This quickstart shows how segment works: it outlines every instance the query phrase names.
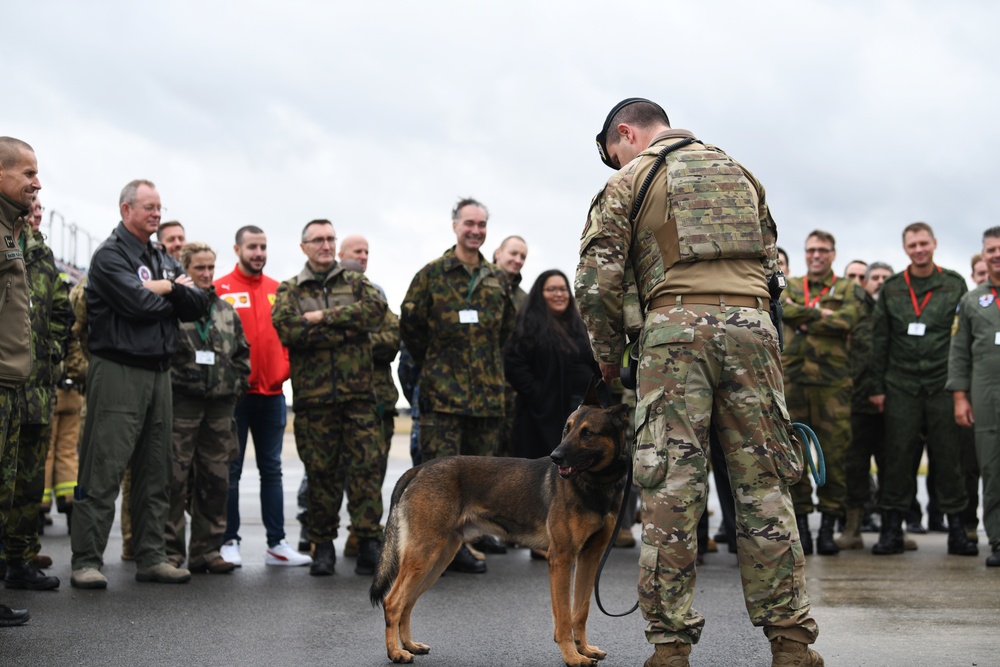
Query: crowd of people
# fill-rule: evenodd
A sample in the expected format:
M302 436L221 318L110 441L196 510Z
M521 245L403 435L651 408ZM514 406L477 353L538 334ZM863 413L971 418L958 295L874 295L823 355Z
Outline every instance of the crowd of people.
M690 585L694 528L703 518L709 440L724 520L714 541L749 550L753 521L777 522L804 556L864 548L863 531L880 532L871 553L891 556L917 547L905 532L947 531L948 554L978 555L979 479L983 478L983 517L992 552L986 565L1000 565L1000 509L993 368L1000 339L1000 227L986 230L982 254L972 258L973 292L962 275L934 264L936 238L927 223L911 223L901 234L910 265L898 274L884 262L854 260L837 276L835 236L816 229L805 240L806 275L790 278L782 295L784 351L765 335L770 269L788 270L788 255L778 247L761 185L740 165L718 169L721 152L670 126L658 105L628 99L611 112L599 137L604 163L616 169L677 151L667 162L671 182L625 216L615 198L628 199L632 180L615 176L592 205L575 284L557 269L543 271L527 292L519 285L529 246L519 235L505 238L489 260L483 255L489 214L485 204L462 198L450 213L456 244L415 274L397 316L366 274L369 246L362 235L339 240L331 220L311 220L301 229L302 272L281 283L265 275L267 234L254 225L235 232L233 272L216 278L217 250L189 240L180 221L163 221L159 193L151 181L133 180L121 191L119 226L94 254L86 278L69 290L39 229L42 217L36 159L30 145L0 137L0 219L6 244L4 322L0 335L0 562L7 587L49 591L59 586L38 538L52 509L67 515L72 545L72 587L105 589L102 567L118 495L122 494L123 559L134 560L139 582L185 583L194 571L223 575L241 566L239 486L249 434L256 449L267 566L307 566L316 577L335 573L341 505L346 492L350 534L344 554L356 558L355 573L373 574L382 543L382 492L398 397L390 366L402 349L400 380L414 413L413 463L454 455L545 457L558 444L563 424L596 376L629 400L617 378L626 340L642 342L634 427L636 492L644 519L640 596L657 646L696 643L702 621L684 605L668 613L656 601L664 575L675 581L671 603ZM652 220L673 206L673 238L682 251L694 224L705 224L705 209L686 208L677 193L701 192L687 172L708 174L744 196L746 235L724 232L712 253L693 243L691 259L665 247ZM302 530L296 550L285 539L281 464L286 412L282 384L292 380L295 445L307 471L300 493ZM757 445L786 461L770 483L747 478L746 404L727 418L713 392L739 402L740 387L764 397L754 409L771 425ZM822 442L827 482L815 489L802 471L803 451L790 432L791 421L809 423ZM489 535L459 548L450 570L485 573L487 553L504 553L511 545ZM768 637L811 644L816 634L803 586L797 612ZM731 335L756 352L742 362L689 347L704 336L708 347ZM925 448L929 460L927 529L917 502L916 479ZM0 606L0 626L24 623L28 612ZM767 492L786 484L790 510L772 507ZM696 481L691 497L659 493L679 480ZM701 443L675 451L661 446L668 430L678 442ZM746 319L713 334L734 308ZM703 400L710 420L690 420L692 406ZM757 499L735 503L729 481ZM698 268L711 262L727 271L710 278ZM799 582L802 567L789 561L785 577ZM808 517L821 514L815 541ZM753 620L767 627L774 608ZM683 533L684 551L667 544Z

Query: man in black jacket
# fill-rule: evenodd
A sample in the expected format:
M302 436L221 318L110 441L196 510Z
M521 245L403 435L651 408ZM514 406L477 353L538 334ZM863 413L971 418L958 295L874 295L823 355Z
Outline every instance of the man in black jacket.
M154 183L138 179L127 184L120 195L121 223L93 255L86 291L90 364L88 373L87 418L80 456L80 467L72 527L72 586L80 588L106 588L108 582L100 570L114 514L114 505L126 466L131 468L132 481L131 507L138 582L183 583L191 578L188 570L176 568L166 560L164 530L168 508L168 477L170 472L172 408L169 370L171 357L177 346L178 320L192 321L204 314L208 305L208 294L195 288L190 278L177 270L162 250L149 241L160 221L161 205Z

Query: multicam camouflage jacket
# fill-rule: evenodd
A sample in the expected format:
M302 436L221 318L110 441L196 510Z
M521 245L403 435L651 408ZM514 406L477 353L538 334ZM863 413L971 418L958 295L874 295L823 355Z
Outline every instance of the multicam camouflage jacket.
M850 382L852 377L850 355L851 333L866 314L866 294L860 284L851 279L839 278L830 271L821 281L810 280L808 286L810 304L806 305L806 286L804 277L790 278L783 297L792 301L784 303L785 348L782 354L782 361L785 377L792 381L806 385L837 386ZM836 311L831 315L822 317L821 308Z
M293 406L295 410L359 400L375 402L371 339L368 334L377 332L385 319L387 303L378 290L363 274L347 270L336 263L325 277L316 275L307 264L300 275L280 283L272 311L273 323L282 344L288 348L293 392ZM304 312L323 311L323 320L315 325L303 319Z
M502 350L515 325L515 313L505 273L479 254L479 266L469 269L458 259L453 246L441 257L424 266L413 279L402 305L400 321L401 336L420 370L420 409L422 413L433 411L479 417L502 417L504 413L504 380Z
M249 346L244 334L240 318L232 306L215 295L213 287L208 314L194 322L184 322L179 325L178 348L171 359L171 380L173 392L187 397L210 399L233 399L234 404L249 388L250 361Z
M52 251L45 243L42 232L31 233L30 228L25 227L27 237L23 234L25 264L31 301L30 317L31 321L33 358L32 371L27 382L20 389L21 423L36 424L47 424L51 418L55 386L60 374L60 363L66 354L74 318L69 302L68 289L57 269Z
M374 370L374 389L377 403L381 408L381 415L397 415L396 404L399 398L399 392L393 379L390 365L395 359L399 351L401 341L399 319L392 311L387 309L384 321L379 331L371 334L371 345Z

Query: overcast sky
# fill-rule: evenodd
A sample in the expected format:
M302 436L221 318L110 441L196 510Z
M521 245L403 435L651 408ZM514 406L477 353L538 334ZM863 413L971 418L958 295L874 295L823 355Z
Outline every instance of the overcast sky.
M5 90L0 132L31 142L38 156L44 205L103 239L118 221L117 195L133 177L156 182L169 218L183 221L190 240L205 240L219 250L218 275L232 270L232 235L241 224L257 224L269 234L269 274L280 280L298 273L304 260L297 243L303 223L318 216L333 220L339 237L362 232L371 242L369 277L384 287L395 312L415 271L454 243L449 211L459 196L475 196L490 208L487 254L509 233L524 235L530 248L524 271L526 289L541 271L554 267L572 273L590 199L612 173L599 160L593 139L610 107L626 96L647 96L665 107L673 124L721 147L752 170L763 183L795 276L804 272L804 236L817 227L838 237L837 273L852 258L888 260L898 270L906 265L899 234L905 225L919 219L933 224L940 242L938 263L969 275L968 257L979 248L982 229L1000 223L996 214L1000 56L996 48L1000 11L994 2L548 2L323 2L319 1L4 2ZM51 243L61 253L58 231Z

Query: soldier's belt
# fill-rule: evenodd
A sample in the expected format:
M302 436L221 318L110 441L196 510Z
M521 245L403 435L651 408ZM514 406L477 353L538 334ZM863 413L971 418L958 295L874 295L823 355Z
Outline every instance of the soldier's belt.
M760 309L765 309L765 298L741 295L707 294L679 294L677 295L661 295L652 299L649 305L650 310L679 307L690 304L705 305L724 307L746 307Z

